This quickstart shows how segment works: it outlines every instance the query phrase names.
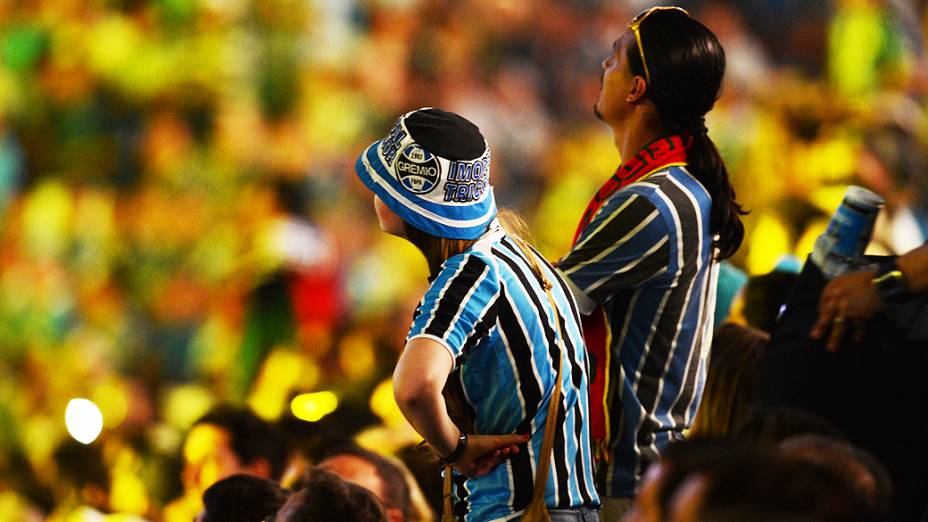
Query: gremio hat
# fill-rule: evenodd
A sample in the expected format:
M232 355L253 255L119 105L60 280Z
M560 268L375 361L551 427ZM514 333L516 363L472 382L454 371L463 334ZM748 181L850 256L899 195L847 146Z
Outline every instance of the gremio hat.
M371 190L394 212L410 225L435 236L453 239L478 239L486 230L488 225L496 216L497 210L489 181L490 165L490 149L477 126L457 114L433 108L424 108L402 115L387 135L369 146L356 161L355 170L362 182Z

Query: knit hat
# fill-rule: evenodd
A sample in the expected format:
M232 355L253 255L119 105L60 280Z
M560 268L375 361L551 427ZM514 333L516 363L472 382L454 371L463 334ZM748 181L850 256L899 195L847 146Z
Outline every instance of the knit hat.
M489 180L490 166L490 150L478 127L457 114L432 108L425 108L402 115L385 138L372 143L358 158L355 169L361 181L383 201L387 207L412 226L435 236L453 239L477 239L485 232L489 223L495 218L497 211Z

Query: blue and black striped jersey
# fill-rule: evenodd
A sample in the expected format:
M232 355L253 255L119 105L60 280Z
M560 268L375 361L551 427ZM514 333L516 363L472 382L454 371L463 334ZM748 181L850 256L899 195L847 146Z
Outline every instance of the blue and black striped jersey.
M606 395L604 401L607 446L611 457L597 473L601 493L611 497L633 497L644 466L658 457L665 444L682 436L682 431L689 426L697 408L705 379L715 303L717 265L714 261L710 227L711 196L683 167L671 166L627 186L613 194L579 236L578 241L557 267L569 282L584 310L597 305L604 307L608 340L606 365Z
M560 324L566 348L562 365L563 392L545 500L550 509L600 505L594 484L592 455L589 442L587 361L576 306L567 286L549 263L541 264L546 277L554 283L552 291L559 310L552 311L545 292L515 241L495 226L469 250L447 260L418 307L407 339L426 336L446 346L456 363L450 378L457 381L473 414L476 432L489 434L532 433L527 450L518 453L488 475L471 479L455 476L455 514L467 521L505 520L521 512L531 500L536 467L543 438L549 400L554 389L558 354L556 319Z

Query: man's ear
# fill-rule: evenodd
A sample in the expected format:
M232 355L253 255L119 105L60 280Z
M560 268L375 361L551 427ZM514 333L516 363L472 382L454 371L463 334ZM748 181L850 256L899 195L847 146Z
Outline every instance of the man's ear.
M632 79L630 89L626 99L627 102L634 104L644 101L648 86L645 78L639 75L635 75Z

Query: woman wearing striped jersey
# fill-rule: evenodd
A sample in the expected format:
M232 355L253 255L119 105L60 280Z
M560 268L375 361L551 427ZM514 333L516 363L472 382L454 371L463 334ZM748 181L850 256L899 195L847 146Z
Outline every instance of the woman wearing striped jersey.
M490 181L490 150L477 127L461 116L436 109L421 109L401 116L387 136L368 147L355 163L358 176L374 194L374 208L384 232L406 238L423 252L429 267L431 285L416 309L405 349L394 372L394 390L398 404L409 422L453 470L454 517L464 521L518 520L536 495L533 507L547 508L553 520L598 520L599 499L593 484L592 457L589 444L587 361L575 305L562 279L532 248L500 226ZM548 441L551 446L548 459L541 459L548 411L554 411ZM546 485L535 492L535 469L548 470L538 481Z

